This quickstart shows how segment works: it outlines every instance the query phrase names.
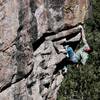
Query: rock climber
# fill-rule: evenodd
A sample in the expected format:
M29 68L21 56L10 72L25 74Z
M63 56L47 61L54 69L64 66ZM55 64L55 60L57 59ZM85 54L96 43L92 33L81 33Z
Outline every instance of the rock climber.
M74 64L80 63L79 62L80 60L81 64L85 65L86 62L88 58L89 53L93 50L89 48L85 45L79 49L76 53L73 51L72 47L68 46L65 46L65 49L68 57L70 61Z
M67 45L65 47L66 52L68 55L70 60L74 63L78 63L80 60L81 62L84 66L88 58L88 54L92 51L92 47L91 49L90 46L89 46L85 37L84 29L83 29L82 25L79 25L79 26L81 29L81 35L84 45L84 46L79 49L76 53L73 51L72 47L71 47Z
M83 25L79 25L80 28L82 29L81 34L84 45L84 46L80 48L77 52L74 52L73 48L68 45L64 46L66 51L66 55L73 64L79 64L77 63L81 62L81 64L85 65L86 62L88 58L90 52L92 52L92 47L89 46L86 40L83 27L81 26ZM65 65L64 68L65 72L67 72L67 68Z
M92 49L86 47L88 46L85 45L82 47L76 52L74 52L73 48L67 45L66 47L65 45L66 55L68 59L69 57L69 59L72 63L77 65L78 68L78 64L81 63L83 65L85 65L87 60L88 60L89 54L92 50ZM65 67L63 69L65 74L67 71L67 66L63 66Z
M92 50L88 44L86 39L85 36L84 29L82 25L77 26L80 28L81 28L81 37L84 44L84 46L82 47L75 53L73 49L71 49L73 48L68 45L65 46L65 49L68 56L70 60L74 63L78 63L80 60L81 62L84 66L88 58L88 52L89 54Z

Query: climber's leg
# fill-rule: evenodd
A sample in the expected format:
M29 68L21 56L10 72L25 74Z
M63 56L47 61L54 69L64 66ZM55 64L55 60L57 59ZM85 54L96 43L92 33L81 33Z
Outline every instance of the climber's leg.
M63 69L63 73L67 73L67 69L68 70L66 65L65 67L64 65Z
M76 54L79 58L79 59L83 65L85 65L88 58L89 53L88 55L88 53L84 51L84 45L83 47L79 49L76 53Z

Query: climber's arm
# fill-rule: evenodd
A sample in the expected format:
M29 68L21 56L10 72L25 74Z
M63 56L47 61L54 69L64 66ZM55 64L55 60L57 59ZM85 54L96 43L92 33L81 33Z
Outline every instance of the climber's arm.
M82 40L85 46L87 46L88 49L89 47L89 46L87 42L85 34L84 29L82 25L79 25L79 29L80 27L81 29Z
M78 26L83 30L81 31L82 39L84 44L88 44L86 38L83 26L81 25Z

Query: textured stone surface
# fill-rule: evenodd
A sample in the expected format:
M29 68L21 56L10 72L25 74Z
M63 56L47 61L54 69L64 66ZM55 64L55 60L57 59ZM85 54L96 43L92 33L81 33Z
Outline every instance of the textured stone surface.
M90 10L90 4L89 0L0 0L0 100L56 100L57 92L64 77L62 73L63 66L59 66L62 62L62 60L66 58L66 55L60 51L64 49L62 44L66 41L75 42L79 41L81 39L81 35L80 33L81 29L77 26L80 24L83 24L85 19L88 17L88 14Z

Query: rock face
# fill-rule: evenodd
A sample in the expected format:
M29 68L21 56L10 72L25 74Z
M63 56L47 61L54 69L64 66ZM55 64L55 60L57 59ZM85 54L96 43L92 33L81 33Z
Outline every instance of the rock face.
M57 92L64 77L62 73L63 66L63 61L66 57L66 54L60 52L60 50L64 49L62 44L65 42L65 39L76 42L80 40L81 38L81 34L77 34L82 30L78 27L79 24L83 24L85 19L88 17L88 14L90 10L90 4L89 0L0 0L0 100L56 100Z

